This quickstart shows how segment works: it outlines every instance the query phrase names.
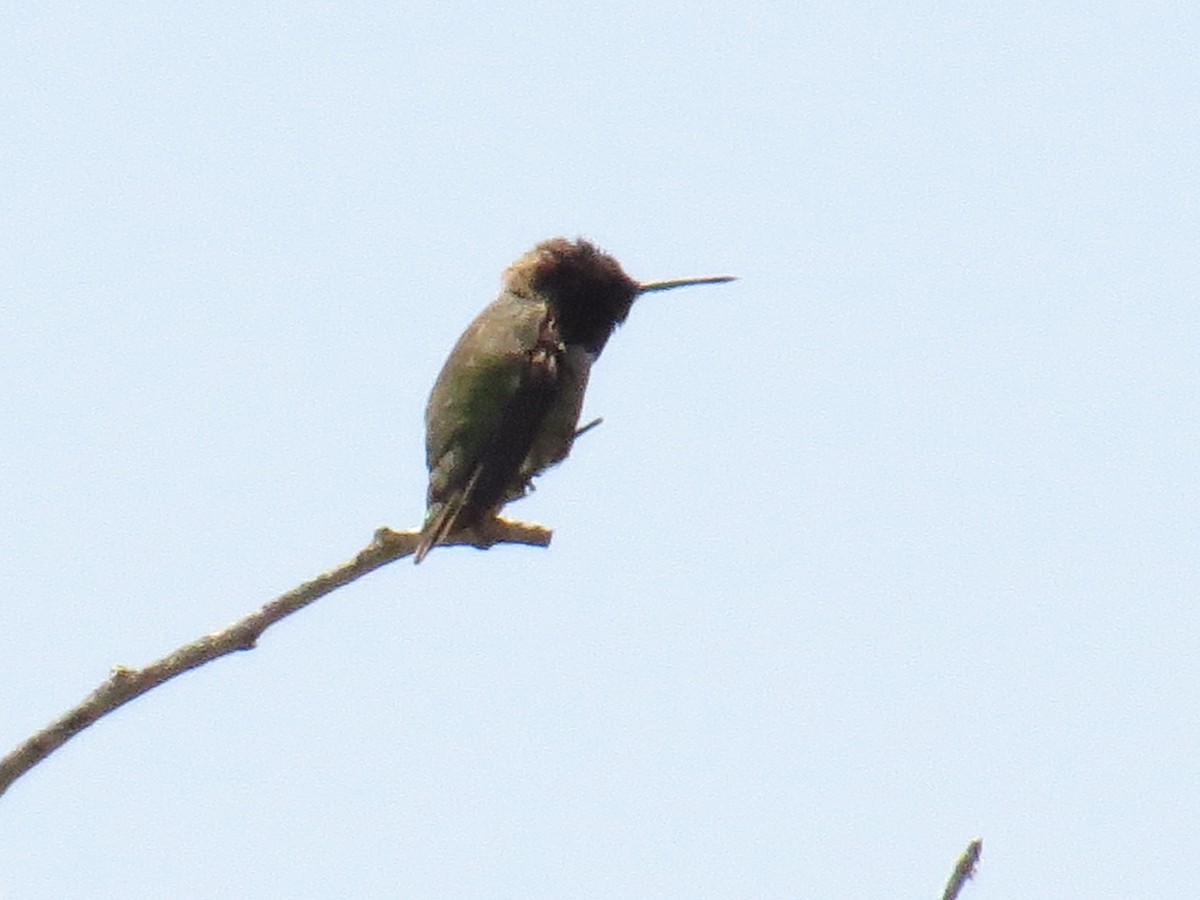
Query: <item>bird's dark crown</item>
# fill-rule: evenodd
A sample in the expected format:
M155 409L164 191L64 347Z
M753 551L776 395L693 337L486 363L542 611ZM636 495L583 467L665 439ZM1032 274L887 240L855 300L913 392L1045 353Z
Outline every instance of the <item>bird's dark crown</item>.
M558 316L560 328L565 344L582 344L598 353L616 325L624 321L641 286L626 274L617 260L583 239L572 242L564 238L556 238L540 243L505 272L505 288L520 296L542 296Z

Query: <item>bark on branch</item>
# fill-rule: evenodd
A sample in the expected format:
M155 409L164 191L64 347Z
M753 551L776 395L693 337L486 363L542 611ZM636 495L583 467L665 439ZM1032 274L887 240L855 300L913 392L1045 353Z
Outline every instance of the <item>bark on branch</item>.
M419 531L398 532L384 527L376 532L373 541L349 561L275 598L257 611L219 631L205 635L139 670L117 666L103 683L75 707L21 744L0 760L0 794L4 793L14 781L87 727L132 700L180 674L234 652L253 649L265 629L333 591L393 561L413 554L419 537ZM542 526L499 518L480 531L461 531L443 540L440 545L469 545L484 549L498 543L513 543L544 547L550 544L552 532Z
M959 894L965 883L973 877L982 851L982 839L976 837L968 845L966 849L959 858L943 893L943 900L957 900Z

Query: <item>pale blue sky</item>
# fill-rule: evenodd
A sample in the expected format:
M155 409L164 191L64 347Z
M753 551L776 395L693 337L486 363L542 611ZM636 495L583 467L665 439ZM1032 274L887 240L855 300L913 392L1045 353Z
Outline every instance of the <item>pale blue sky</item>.
M420 569L400 562L328 598L267 634L258 649L185 675L90 729L0 797L0 898L664 897L933 898L969 838L985 838L983 868L964 898L1194 897L1200 825L1200 389L1200 13L1187 4L610 4L407 4L69 4L50 1L8 10L1 40L0 201L0 753L78 701L117 664L142 665L354 554L378 525L415 526L423 513L423 401L454 338L496 291L503 267L543 237L588 235L642 279L734 271L739 283L645 298L595 369L586 415L606 418L513 514L556 527L552 549L437 550Z

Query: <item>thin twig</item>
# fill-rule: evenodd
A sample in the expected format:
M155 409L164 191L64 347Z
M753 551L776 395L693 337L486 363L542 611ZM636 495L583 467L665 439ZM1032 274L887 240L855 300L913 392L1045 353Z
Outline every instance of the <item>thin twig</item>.
M982 851L982 838L975 838L968 845L966 849L959 858L943 893L943 900L956 900L963 886L973 876Z
M102 684L74 708L15 748L0 761L0 796L13 782L87 727L132 700L180 674L234 652L253 649L265 629L329 593L389 563L413 554L419 535L418 531L397 532L384 527L377 531L372 542L349 561L277 597L257 611L215 633L205 635L139 670L118 666ZM543 547L549 545L552 532L541 526L498 518L480 532L459 532L442 541L442 545L469 545L484 549L498 543L515 543Z

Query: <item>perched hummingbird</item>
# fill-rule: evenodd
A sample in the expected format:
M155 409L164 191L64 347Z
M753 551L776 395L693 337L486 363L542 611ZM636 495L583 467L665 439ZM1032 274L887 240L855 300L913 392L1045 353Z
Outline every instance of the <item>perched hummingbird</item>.
M524 496L534 476L566 458L578 433L578 421L591 367L617 325L625 320L635 299L642 294L690 285L729 282L732 275L638 283L627 275L616 260L586 241L557 238L542 242L506 270L501 294L477 316L459 339L436 380L426 410L426 455L430 476L427 495L428 511L414 558L419 564L432 548L452 533L492 520L506 503Z

